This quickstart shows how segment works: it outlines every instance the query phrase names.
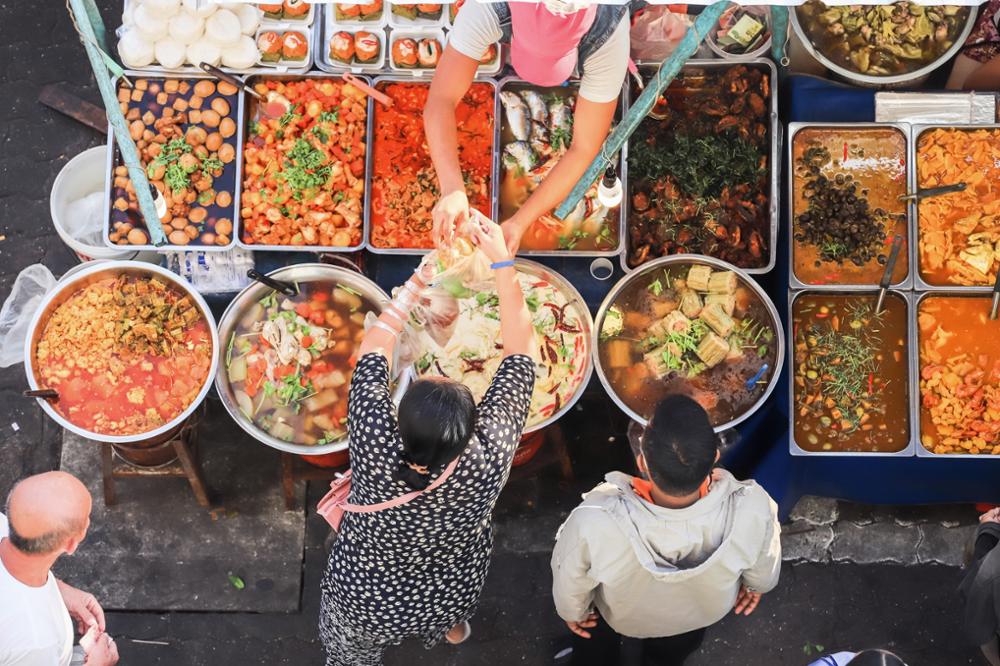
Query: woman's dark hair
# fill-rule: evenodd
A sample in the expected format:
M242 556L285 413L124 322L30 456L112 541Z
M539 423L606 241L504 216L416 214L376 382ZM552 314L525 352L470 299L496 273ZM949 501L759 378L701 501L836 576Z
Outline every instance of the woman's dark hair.
M463 451L472 435L476 416L476 406L471 393L467 387L454 381L444 380L421 379L411 384L401 400L398 410L398 424L403 445L403 456L395 476L412 488L420 490L428 485L432 477ZM413 469L410 465L426 467L428 474L423 474Z
M684 395L672 395L661 400L656 407L653 416L643 434L641 448L651 479L660 490L668 494L678 496L690 494L698 489L710 472L716 460L718 449L718 441L705 410L698 402Z
M906 666L905 662L893 653L879 649L869 649L861 652L854 656L848 663L849 666Z

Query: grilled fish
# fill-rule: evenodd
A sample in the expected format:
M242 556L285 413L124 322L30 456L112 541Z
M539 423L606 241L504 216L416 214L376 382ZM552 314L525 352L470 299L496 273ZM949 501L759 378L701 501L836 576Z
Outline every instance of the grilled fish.
M528 108L521 96L515 93L508 91L501 91L500 96L512 132L516 140L523 142L528 140L531 132L531 121Z

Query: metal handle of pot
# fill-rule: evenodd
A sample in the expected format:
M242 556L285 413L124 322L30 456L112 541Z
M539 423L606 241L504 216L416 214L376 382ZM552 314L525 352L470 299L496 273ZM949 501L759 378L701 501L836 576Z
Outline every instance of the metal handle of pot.
M247 276L251 279L261 283L289 297L293 297L297 295L297 290L293 284L277 280L266 275L262 274L254 269L247 270Z

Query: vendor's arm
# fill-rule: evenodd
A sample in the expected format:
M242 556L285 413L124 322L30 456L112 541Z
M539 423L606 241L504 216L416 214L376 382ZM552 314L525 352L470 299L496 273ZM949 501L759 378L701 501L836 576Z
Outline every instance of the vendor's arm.
M963 84L963 89L968 90L993 91L1000 88L1000 57L996 57L991 60L983 64L977 69L970 74Z
M516 213L503 224L509 250L516 254L523 233L540 217L548 213L563 201L599 153L608 135L626 74L629 58L629 21L624 17L609 40L590 56L585 63L574 115L572 142L568 151Z
M472 83L481 57L488 47L500 37L499 25L488 7L477 2L469 2L463 9L450 36L449 42L435 71L423 113L424 129L431 158L438 178L441 197L433 212L435 242L440 244L444 236L450 236L454 228L467 220L469 205L458 155L458 132L455 110Z
M479 223L472 226L471 239L489 259L495 272L499 305L500 325L504 356L521 355L530 355L533 339L531 318L523 294L512 257L507 250L502 232L498 225L481 214L477 214L475 218Z

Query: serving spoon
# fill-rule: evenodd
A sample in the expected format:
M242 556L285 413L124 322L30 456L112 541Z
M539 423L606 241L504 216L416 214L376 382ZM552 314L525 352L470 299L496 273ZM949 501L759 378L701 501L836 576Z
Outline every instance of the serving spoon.
M998 317L998 311L1000 311L1000 271L999 271L993 287L991 309L989 318L995 321Z
M293 284L272 278L259 272L254 269L247 270L247 277L271 288L289 297L293 297L298 294L298 290Z
M285 99L276 93L272 96L263 96L241 79L228 73L209 63L201 62L198 67L212 76L245 91L259 102L259 107L264 116L271 118L280 118L287 111L290 106Z
M918 203L923 199L957 192L961 192L965 190L968 184L964 182L932 188L920 189L916 192L899 196L898 201L913 201Z

